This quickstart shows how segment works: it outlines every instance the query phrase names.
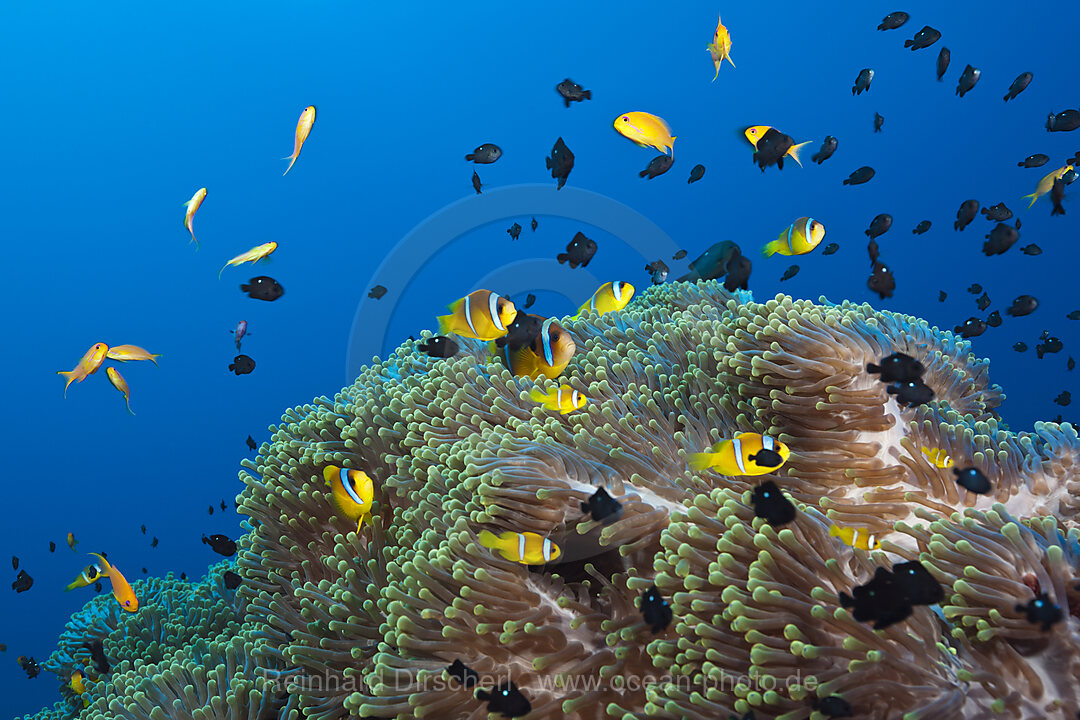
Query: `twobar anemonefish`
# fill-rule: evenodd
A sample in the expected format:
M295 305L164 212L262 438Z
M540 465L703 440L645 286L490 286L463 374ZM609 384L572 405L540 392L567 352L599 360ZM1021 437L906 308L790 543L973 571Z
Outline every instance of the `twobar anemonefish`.
M290 159L289 165L283 175L287 174L295 162L299 155L303 145L307 138L312 128L316 115L316 107L313 105L304 109L298 121L294 138L294 149L291 155L283 159Z
M109 359L123 362L134 361L149 361L157 365L156 358L163 356L160 354L153 354L143 348L133 345L128 344L109 347L106 356Z
M1022 199L1032 198L1028 208L1032 207L1039 198L1049 192L1053 188L1055 181L1059 179L1073 169L1074 165L1068 164L1060 168L1051 172L1042 178L1037 185L1035 192L1031 194L1023 196Z
M76 694L80 695L85 692L84 678L81 672L77 671L71 674L70 683L70 687Z
M323 477L330 489L330 501L338 515L357 523L358 534L365 519L369 520L373 501L373 482L366 472L332 466L326 466L323 471Z
M98 342L89 348L72 371L56 371L66 378L67 382L64 389L64 396L66 399L66 391L72 382L81 382L88 376L97 372L104 360L109 349L107 344Z
M811 141L795 144L790 137L771 126L760 125L748 127L744 132L745 136L755 149L759 150L759 143L764 139L772 148L788 146L783 155L789 156L802 166L798 153L805 147L811 144ZM782 170L782 155L778 160Z
M75 547L78 543L74 536L73 532L69 532L66 537L66 541L70 549L75 551Z
M670 128L662 118L646 112L634 111L622 114L615 119L613 125L617 132L630 140L643 147L652 147L666 154L670 151L673 158L673 143L676 137L672 135Z
M929 462L935 466L942 469L948 469L952 467L954 463L951 457L943 449L935 448L922 447L921 451L926 457Z
M506 531L497 536L489 531L485 530L480 533L478 538L481 545L487 548L494 550L508 560L528 565L538 565L550 562L558 558L561 554L561 549L549 539L532 532L520 532Z
M111 582L113 595L124 611L135 612L139 608L138 600L131 586L118 568L112 565L102 556L96 553L89 553L97 558L104 574L106 573Z
M235 266L247 262L255 262L263 259L269 256L277 249L278 244L272 241L255 247L231 259L219 270L218 276L220 280L223 270L230 266Z
M875 535L871 534L864 528L842 528L834 524L830 526L829 537L837 537L845 544L852 547L864 550L876 550L881 548L881 543L877 540Z
M207 189L204 187L196 191L192 198L184 203L186 209L184 221L184 225L191 235L191 242L196 243L196 251L200 247L195 235L193 228L193 223L194 215L201 205L207 195Z
M595 292L588 302L584 303L573 317L575 320L590 311L602 315L608 312L622 310L631 300L635 292L635 288L632 284L619 281L613 281L604 284Z
M126 381L116 369L112 367L107 367L107 376L111 384L124 395L128 412L133 415L135 414L130 407L130 392L129 387Z
M729 32L718 16L718 23L713 37L713 41L707 46L707 50L710 54L716 70L716 74L713 81L717 79L722 62L726 58L733 68L735 67L733 61L730 56L731 45L732 45Z
M544 320L541 330L530 345L511 351L508 345L503 347L503 355L508 367L515 376L536 379L542 376L551 379L557 378L565 369L576 351L576 345L567 330L549 318Z
M779 254L788 256L806 254L815 249L821 242L825 235L825 229L823 224L808 217L801 217L782 231L777 239L766 244L762 251L763 256L768 257L774 254Z
M71 583L66 586L65 591L69 591L78 588L90 586L104 577L109 577L108 567L99 563L92 563L82 570L78 576Z
M533 401L541 404L549 410L567 414L584 406L588 399L576 390L567 385L562 385L556 389L546 393L538 388L531 388L529 395Z
M438 316L439 332L443 335L453 333L466 337L489 341L506 335L508 325L512 323L517 312L513 302L488 290L477 290L449 305L450 315Z
M710 452L689 454L688 459L691 468L697 471L712 469L721 474L732 476L748 476L768 474L777 470L789 459L790 451L785 444L765 435L747 432L738 434L735 438L721 441L713 446Z

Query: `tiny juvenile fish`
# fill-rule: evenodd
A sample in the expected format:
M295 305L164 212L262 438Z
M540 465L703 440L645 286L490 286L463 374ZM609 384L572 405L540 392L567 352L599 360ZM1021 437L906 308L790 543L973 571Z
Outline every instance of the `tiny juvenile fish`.
M705 173L706 167L701 164L696 164L691 171L687 183L691 184L701 180Z
M519 223L515 222L511 227L506 230L507 234L509 234L512 240L512 241L516 241L520 236L521 231L522 227Z
M796 264L793 264L787 268L779 280L782 282L790 279L797 275L800 269L800 266Z
M922 220L912 231L913 234L920 235L926 233L931 227L932 223L928 220Z
M670 156L662 155L652 159L644 170L639 172L639 177L652 179L667 172L671 167L674 159Z
M962 469L954 467L952 469L955 476L957 484L971 492L977 494L986 494L991 490L991 486L990 482L981 471L974 467L970 467Z
M874 132L876 133L880 132L883 126L885 119L881 114L875 112L873 125L874 127Z
M387 290L386 286L378 285L374 285L369 291L367 295L370 298L378 300L382 298L386 294Z
M876 173L872 167L868 166L863 166L852 172L847 179L843 181L842 185L858 185L866 183L873 178Z
M255 361L249 356L242 354L236 356L231 364L227 368L238 376L244 374L250 374L254 369L256 365Z
M291 169L299 155L304 143L309 135L315 120L316 114L316 108L313 104L303 110L297 124L294 137L294 149L291 155L286 157L290 162L283 176L287 174Z
M862 550L877 550L882 547L875 535L868 532L863 528L841 527L834 524L830 526L829 536L839 538L845 545Z
M926 457L929 462L936 467L942 469L950 469L953 465L953 459L943 449L937 448L930 448L925 446L921 448L922 454Z
M839 250L840 246L836 243L829 243L824 247L822 251L822 255L828 256L834 254Z
M482 194L482 183L478 173L474 171L471 178L471 182L476 194Z
M582 512L591 515L592 519L599 522L610 523L616 520L622 512L622 505L611 497L604 488L600 487L586 502L582 502L580 506Z
M530 399L549 410L558 412L562 414L568 414L584 406L587 401L586 397L568 385L562 385L554 390L545 393L538 388L532 388L529 393Z
M673 611L668 600L661 595L657 587L654 585L641 594L639 598L639 608L645 622L651 629L654 635L666 629L673 619Z

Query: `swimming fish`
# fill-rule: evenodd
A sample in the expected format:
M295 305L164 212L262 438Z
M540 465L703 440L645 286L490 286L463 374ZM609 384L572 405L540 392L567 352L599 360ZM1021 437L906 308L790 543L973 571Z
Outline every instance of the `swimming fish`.
M66 586L65 591L69 591L73 589L90 586L104 577L108 577L108 566L100 563L92 563L84 568L74 580Z
M941 37L941 33L937 30L929 26L925 26L911 39L905 41L904 47L909 48L913 51L931 46Z
M1041 593L1026 604L1017 604L1015 608L1016 612L1024 612L1028 622L1034 624L1041 624L1042 631L1047 631L1050 627L1063 619L1063 613L1060 607L1053 603L1046 593Z
M504 531L497 536L488 530L484 530L479 533L478 539L481 545L495 551L508 560L528 565L541 565L557 559L561 554L561 549L549 539L532 532L522 532Z
M566 145L560 136L555 143L550 157L546 157L546 168L551 171L551 175L553 179L557 179L557 189L561 189L565 184L574 166L575 157L573 153Z
M652 262L647 264L644 268L646 272L650 273L652 284L656 285L661 284L666 281L669 273L669 268L665 262L661 259L657 259Z
M12 558L12 564L13 570L18 570L19 561L18 557L13 555Z
M841 527L834 524L830 526L829 536L838 538L845 544L851 547L863 550L877 550L882 547L875 535L870 533L863 528Z
M752 261L740 253L736 245L735 253L727 262L725 268L727 277L724 282L724 288L730 292L734 292L737 289L748 290L748 281L752 271Z
M290 162L283 176L287 174L292 167L299 155L303 145L307 138L312 128L316 115L316 108L313 104L303 110L297 124L294 140L294 149L291 155L286 157Z
M839 250L840 246L836 243L829 243L823 248L822 255L826 256L834 254Z
M943 449L937 448L930 448L925 446L921 448L922 454L926 456L927 460L936 467L942 469L948 469L954 466L953 459Z
M531 229L534 233L538 227L538 223L535 217L532 217L530 225L531 225Z
M751 493L751 504L754 508L755 516L763 519L772 526L778 527L793 521L796 515L796 508L779 488L774 481L770 480L757 485Z
M269 256L277 249L278 245L276 242L272 241L255 247L229 260L219 271L218 276L220 280L222 271L229 266L236 266L248 262L256 262Z
M369 520L373 503L373 482L366 472L329 465L324 468L323 473L324 480L330 488L330 502L337 514L343 518L357 523L357 531L358 535L365 519Z
M890 268L883 263L879 262L875 262L873 266L871 274L867 281L867 287L878 294L881 299L892 297L896 287L895 278Z
M233 590L239 587L242 582L242 579L240 575L232 571L226 571L223 575L223 583L226 589Z
M213 534L208 537L204 534L202 537L202 543L208 545L216 553L228 557L236 554L237 546L235 542L226 536L221 534Z
M516 241L520 236L522 228L519 223L515 222L506 232L510 235L512 241Z
M481 179L477 172L474 171L471 178L471 182L476 194L482 194L482 184Z
M985 237L989 239L984 243L982 249L985 255L990 256L1004 253L1014 244L1018 241L1020 235L1017 228L1003 223L998 223Z
M495 162L502 156L502 151L500 147L492 143L484 143L476 148L472 153L465 155L464 160L471 161L477 164L490 164Z
M613 122L614 129L620 134L643 147L652 147L661 152L667 154L669 149L673 157L673 144L676 136L671 135L670 127L662 118L646 112L638 111L632 111L620 115Z
M32 657L19 656L16 661L26 673L29 678L34 678L40 674L41 668L40 664Z
M107 376L111 384L120 392L124 395L128 413L133 415L135 414L130 407L130 390L126 381L116 368L109 366L106 371Z
M246 443L248 447L251 451L256 451L257 447L256 443L250 434L247 438ZM143 534L145 534L145 526L143 526Z
M868 243L867 248L870 261L872 267L876 264L880 255L880 249L878 243L872 238Z
M1007 221L1013 217L1013 212L1006 206L1004 202L999 202L998 204L988 207L982 208L980 212L989 220L999 222Z
M1063 344L1061 340L1054 336L1050 336L1048 331L1044 331L1040 337L1041 342L1035 346L1037 357L1041 360L1045 354L1050 354L1060 352L1063 348Z
M639 172L639 177L653 179L667 172L671 167L673 163L673 156L662 155L654 158L650 161L645 169Z
M152 354L148 351L138 346L128 344L108 347L105 358L122 362L133 361L150 361L157 365L156 358L161 357L161 354Z
M875 112L873 125L875 133L880 132L885 120L884 116L879 113Z
M96 373L105 359L109 348L105 343L97 342L89 348L72 371L56 371L67 379L64 390L64 395L66 399L66 391L72 382L81 382L90 375Z
M842 185L859 185L867 182L875 176L875 170L869 166L862 166L850 174L848 178L843 181Z
M687 183L690 184L694 183L702 179L706 169L704 165L700 164L696 164L691 170Z
M1011 345L1015 352L1025 352L1028 348L1027 344L1022 342L1018 342Z
M1033 78L1032 72L1023 72L1013 81L1003 99L1006 102L1016 97L1027 88Z
M495 349L492 354L497 354L497 349L507 347L511 352L533 344L539 334L546 319L536 315L519 311L516 315L513 322L507 326L507 333L494 341Z
M974 220L978 213L980 205L978 201L974 199L964 200L956 214L957 219L954 223L954 230L961 231Z
M725 240L714 244L693 261L689 263L689 272L677 280L681 282L686 281L694 282L700 280L718 279L726 274L729 262L741 253L738 246L733 242Z
M987 293L983 293L980 297L976 299L976 304L979 310L985 310L992 303Z
M758 164L763 172L768 165L776 164L782 171L784 156L789 156L802 166L799 154L803 147L810 145L809 141L797 144L791 137L770 126L760 125L748 127L744 132L745 137L754 147L753 161Z
M512 351L509 345L504 347L504 359L515 376L536 379L542 376L552 379L557 378L567 366L576 351L576 345L568 332L552 318L544 319L540 331L530 345Z
M452 357L460 351L460 346L453 340L444 336L434 336L424 342L419 344L417 348L429 356L435 358L447 358Z
M811 160L819 165L832 156L838 147L838 140L832 136L826 136L819 151L812 156Z
M1051 112L1048 117L1046 124L1047 131L1052 132L1067 132L1075 130L1080 127L1080 110L1068 109L1059 113L1055 114Z
M584 406L587 401L586 397L568 385L561 385L556 389L546 393L535 387L531 389L529 395L532 400L543 405L546 409L559 412L563 414L567 414Z
M910 380L912 381L900 382L889 385L886 390L889 395L896 395L897 405L912 407L930 402L933 399L934 393L932 389L920 380Z
M238 322L236 329L230 331L234 336L234 342L238 353L241 349L241 343L242 339L247 333L247 328L248 326L247 321L242 320Z
M1027 156L1022 162L1017 163L1018 167L1031 168L1036 168L1045 165L1049 160L1049 156L1039 153Z
M654 635L666 629L673 619L673 611L668 600L661 595L657 587L653 585L639 596L639 609L647 626L651 628Z
M98 558L99 564L102 569L102 574L110 579L113 595L123 610L130 612L137 612L139 605L138 600L130 584L116 566L111 564L102 556L96 553L88 553Z
M896 582L892 573L884 567L878 566L872 579L863 585L854 587L850 596L843 592L838 593L841 607L852 609L852 615L855 620L861 622L874 621L874 630L880 630L905 619L912 614L913 608L900 585Z
M482 689L476 691L475 698L487 703L488 714L497 713L510 718L523 716L531 712L531 704L512 681L507 680L489 692Z
M1065 215L1065 210L1062 204L1064 197L1064 190L1066 183L1062 177L1054 181L1050 194L1050 199L1052 204L1051 215Z
M877 27L878 31L896 29L904 25L909 19L909 14L902 11L897 11L887 15Z
M69 548L75 551L75 546L79 543L75 538L73 533L69 532L66 537L66 541Z
M891 227L893 220L892 216L886 213L882 213L874 217L868 228L864 233L873 240L887 232Z
M33 579L24 569L19 571L15 581L12 584L12 589L18 594L28 591L33 586Z
M569 108L571 102L580 102L591 99L591 91L583 89L583 87L567 78L556 86L556 91L563 97L565 107Z
M600 487L586 502L582 502L580 506L583 513L590 514L593 520L600 522L609 523L615 521L622 512L622 505L611 497L604 488Z
M813 707L816 711L831 718L853 717L853 712L850 704L839 695L830 695L824 698L814 700Z
M69 685L73 692L74 692L78 695L85 693L85 686L83 676L81 672L75 670L70 677L69 681Z
M1032 207L1039 198L1051 191L1056 180L1060 178L1073 169L1073 165L1066 165L1045 175L1039 182L1034 193L1023 196L1023 199L1031 199L1028 208Z
M1054 400L1055 404L1062 406L1068 406L1071 402L1071 393L1067 390L1060 393ZM1070 360L1075 367L1075 362L1070 357ZM1070 370L1073 368L1069 368Z
M788 280L792 278L797 275L800 269L800 266L796 264L791 264L785 271L782 275L780 279L781 282Z
M737 476L749 476L766 474L777 471L788 459L790 451L786 445L769 436L758 433L746 432L737 434L734 438L722 440L714 445L708 452L692 453L687 456L690 467L696 471L712 469L722 475Z
M55 552L56 546L55 542L51 541L49 543L49 551L51 552Z
M874 71L870 68L864 68L859 73L852 88L852 95L859 95L863 92L869 90L872 81L874 76Z
M240 284L241 291L247 293L250 298L271 302L281 297L284 293L283 287L273 278L266 276L257 276L249 280L248 284Z
M825 228L823 224L809 217L800 217L781 232L777 239L766 244L762 251L763 256L768 257L774 254L779 254L789 256L807 254L816 248L821 242L825 235Z
M234 372L237 376L244 374L250 374L255 368L256 364L253 358L244 354L240 354L235 357L233 361L228 367L229 370Z
M517 311L512 302L488 290L477 290L449 305L450 314L438 317L439 333L444 335L452 333L465 337L489 341L507 334L507 325L513 321Z
M975 317L970 317L963 323L954 328L954 332L967 339L980 336L984 333L987 328L985 322Z
M466 688L477 685L479 681L479 674L474 670L466 665L459 659L455 659L452 664L444 668L450 677L455 679Z
M981 75L981 70L969 64L968 64L960 77L955 94L962 97L968 92L975 87Z
M1033 296L1025 294L1015 298L1010 307L1006 309L1006 313L1014 317L1020 317L1028 315L1035 311L1039 305L1038 300Z
M611 281L601 286L594 293L588 301L581 306L573 317L575 319L580 318L590 311L601 316L609 312L623 310L634 296L635 288L632 284L619 281Z
M925 371L923 364L918 360L904 353L895 352L881 360L879 364L868 363L866 367L868 373L880 375L879 380L886 383L903 382L914 380L919 380Z
M915 229L913 229L912 233L918 235L923 234L929 230L932 224L931 221L925 220L919 222Z
M568 244L565 253L559 253L556 257L557 261L561 264L568 262L572 269L576 269L579 265L586 268L598 249L597 243L593 240L585 236L582 232L578 231Z
M388 289L384 286L377 284L370 289L367 296L370 298L378 300L382 298L386 293Z
M194 216L207 195L207 189L204 187L196 191L192 198L184 203L186 209L184 221L184 225L191 235L191 242L196 243L196 250L198 250L199 245L194 233L193 226Z
M941 81L949 66L951 58L951 53L949 48L943 46L939 52L936 63L936 67L937 81Z
M718 22L714 34L712 42L708 44L706 49L710 53L716 72L714 76L713 81L717 79L722 62L726 58L733 68L735 67L730 55L730 52L732 44L729 31L723 24L718 16Z

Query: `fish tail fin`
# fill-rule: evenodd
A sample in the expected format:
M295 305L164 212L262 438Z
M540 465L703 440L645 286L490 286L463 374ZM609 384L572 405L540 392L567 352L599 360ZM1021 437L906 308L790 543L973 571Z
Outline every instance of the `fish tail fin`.
M690 453L687 457L691 469L699 472L713 466L713 453Z
M76 580L69 584L65 587L65 592L70 591L76 588L77 587L79 587L78 580Z
M547 400L547 394L545 393L537 387L533 387L529 392L529 396L532 401L539 403L545 403Z
M228 267L228 263L227 262L219 271L217 276L220 281L223 271Z
M444 315L436 317L439 325L439 335L447 335L453 332L453 325L454 315L452 314Z
M566 253L559 253L556 257L557 261L561 264L565 263L569 259L569 255Z
M725 56L728 61L734 69L736 67L730 55L729 51Z
M464 156L465 161L473 161L476 157L474 153L469 153Z
M131 408L130 405L130 401L126 399L126 403L127 411L128 413L134 416L135 414Z
M291 160L286 170L283 174L283 176L287 175L291 169L295 162L298 156L298 152L281 159Z
M670 139L670 144L667 146L669 147L672 160L674 159L674 142L678 136L672 136Z
M67 380L64 390L64 397L66 400L66 392L71 383L75 381L78 377L78 369L70 371L57 371L57 373L63 375Z
M1026 199L1031 198L1031 202L1029 203L1028 208L1031 208L1038 199L1037 193L1033 193L1031 194L1022 196L1021 200L1022 199Z
M802 167L802 163L799 156L802 149L811 144L811 140L806 142L800 143L791 147L787 154L793 159Z
M763 257L770 257L778 252L783 243L779 240L774 240L766 244L762 249L762 253Z
M491 549L498 549L501 544L501 539L488 530L482 530L478 536L478 540L482 546Z
M591 90L586 90L582 92L582 97L585 99L591 100L592 96L591 94Z

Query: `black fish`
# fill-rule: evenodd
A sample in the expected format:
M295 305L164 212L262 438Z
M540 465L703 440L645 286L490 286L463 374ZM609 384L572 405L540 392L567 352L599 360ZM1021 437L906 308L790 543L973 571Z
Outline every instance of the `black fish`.
M512 681L507 681L490 691L482 690L477 690L475 694L476 699L487 702L487 713L498 713L505 717L516 717L527 715L531 710L531 704L520 691Z
M157 537L153 537L151 543L151 547L155 549L158 545L159 541Z
M748 290L748 282L752 269L752 261L738 252L727 262L726 269L726 278L723 286L731 293L738 289Z
M234 372L237 376L251 373L255 367L255 361L247 355L240 354L235 357L233 363L228 366L229 370Z
M459 659L455 659L453 663L445 668L446 671L450 677L457 680L466 689L479 684L479 674L474 670L467 666Z
M1055 398L1054 402L1062 406L1068 406L1071 402L1071 393L1067 390L1062 392Z
M961 231L974 220L979 211L980 206L978 201L974 199L970 199L963 202L958 210L956 215L957 219L954 223L954 230Z
M1024 352L1029 348L1026 344L1018 341L1011 347L1017 352Z
M697 258L689 264L689 272L677 280L681 282L716 279L724 276L727 271L727 265L735 257L741 254L737 245L730 241L722 241L711 246Z
M925 26L911 39L905 41L904 47L909 48L913 51L925 48L930 46L940 39L941 33L937 30L929 26Z
M969 64L968 63L960 78L956 90L956 94L961 97L974 88L981 76L981 70Z
M500 147L491 143L484 143L476 148L472 153L465 155L464 160L471 161L477 164L491 164L498 160L502 155L502 151Z
M954 331L962 337L967 339L979 336L983 334L987 328L986 323L978 318L970 317L961 325L955 326Z
M1072 109L1068 109L1060 113L1050 113L1047 120L1046 129L1050 132L1065 132L1075 130L1080 127L1080 111Z
M434 336L426 341L418 345L417 349L431 357L436 358L447 358L455 356L460 350L458 343L452 339L444 336Z
M213 515L214 510L213 505L210 505L208 510L208 514L211 515Z
M887 387L887 393L896 395L897 404L904 406L912 407L930 402L934 395L933 390L926 385L920 380L892 384Z
M872 239L882 235L890 229L893 221L892 215L886 213L882 213L874 217L869 227L864 233Z
M982 208L981 213L986 216L989 220L997 222L1003 222L1013 218L1013 212L1006 206L1004 202L999 202L998 204L988 207Z
M1040 360L1046 354L1052 354L1060 352L1063 348L1063 343L1059 338L1049 335L1048 331L1044 331L1040 338L1043 341L1035 346L1037 356Z
M1014 98L1026 89L1033 78L1032 72L1022 72L1012 83L1008 91L1003 98L1006 102Z
M581 502L581 509L583 513L587 513L591 515L593 520L608 523L613 522L622 513L622 505L611 497L604 488L600 487L586 502Z
M1065 211L1062 204L1064 197L1064 189L1066 184L1063 178L1057 178L1054 183L1049 194L1052 205L1051 216L1058 215L1064 215Z
M859 72L852 89L852 95L859 95L863 92L869 90L872 81L874 76L874 71L869 68L864 68Z
M507 334L495 340L496 346L500 348L508 346L510 353L524 347L532 345L541 331L545 318L522 312L518 312L513 321L507 327Z
M972 467L962 469L954 467L953 471L956 476L956 480L957 484L969 491L976 494L986 494L991 490L991 486L990 482L982 472L976 468Z
M945 302L946 298L947 298L947 294L945 291L941 290L940 289L938 298L939 302Z
M1046 631L1054 624L1062 620L1063 616L1061 608L1054 604L1046 593L1042 593L1025 605L1017 604L1014 609L1018 612L1024 612L1029 623L1042 625L1042 630Z
M221 555L228 557L236 554L237 547L235 542L226 536L219 534L213 534L208 537L205 535L202 536L202 543L210 546L213 551Z
M102 640L95 639L84 644L80 647L89 651L92 660L95 666L96 672L100 675L108 674L112 669L105 654Z
M377 299L381 299L385 295L387 291L387 287L380 285L376 285L369 290L368 295L369 298Z
M850 174L848 178L843 181L842 185L859 185L867 182L874 177L875 173L874 168L867 166L863 166Z
M32 679L38 676L41 671L40 665L32 656L28 658L24 656L20 656L17 661L20 666L27 674L28 678Z
M561 137L559 137L553 147L552 153L550 157L546 158L546 168L550 170L552 178L558 179L557 189L561 189L565 184L570 173L574 166L574 155L566 145Z
M883 629L893 624L904 620L911 615L913 609L891 572L885 568L878 566L875 571L874 577L864 585L854 587L850 596L843 592L839 593L839 602L843 608L852 608L852 616L856 621L863 622L873 621L875 630Z
M792 278L799 272L800 266L796 264L793 264L787 268L781 277L779 281L784 281L788 280Z
M538 223L534 216L531 220L531 229L534 233L538 227Z
M1002 223L998 223L985 237L989 240L983 244L983 251L985 255L990 256L1004 253L1018 240L1020 235L1017 228Z
M667 172L671 167L673 163L673 156L662 155L654 158L650 161L645 169L639 172L639 177L644 178L652 179Z
M983 287L980 285L982 284L974 283L967 288L967 292L977 295L983 292Z
M256 443L253 438L249 435L246 440L247 447L252 451L256 451L257 447ZM142 533L145 534L146 530L144 525L142 528Z
M834 254L838 251L840 246L836 242L831 242L824 247L821 254L826 256Z
M673 260L681 260L687 256L687 251L683 249L679 249L672 257Z
M658 588L654 585L640 595L640 610L646 624L651 627L653 634L657 634L669 626L673 618L673 611L668 601L659 594Z
M33 578L24 570L19 571L16 579L12 584L12 589L18 594L30 590L33 584Z
M932 223L928 220L923 220L913 229L912 233L918 235L926 233L931 227Z
M824 698L816 700L813 704L814 709L823 714L831 718L853 717L853 712L849 703L841 697L837 695L831 695Z
M536 299L535 295L531 294L527 294L525 302L522 309L527 309L531 308L534 303L535 303Z
M1021 253L1022 251L1025 255L1034 256L1041 255L1042 251L1041 247L1034 243L1028 245L1021 248Z
M226 571L223 575L223 583L226 589L234 590L240 586L242 579L240 575L232 571Z
M763 519L772 526L778 527L793 521L796 514L796 508L781 490L774 481L768 480L756 486L752 491L751 502L756 516Z
M1074 310L1067 314L1066 317L1071 320L1080 320L1080 310Z
M12 558L12 564L13 570L18 570L19 563L19 559L18 557L13 555Z
M691 171L687 183L690 184L694 183L700 180L705 173L705 166L701 164L696 164Z
M1070 371L1074 370L1076 364L1075 359L1070 355L1067 361L1067 370Z
M583 89L581 85L574 83L571 79L567 78L556 86L556 90L564 98L564 106L568 108L571 102L580 102L591 99L591 91Z
M148 574L148 569L145 567L142 568L142 573L144 574Z
M1006 313L1014 317L1019 317L1028 315L1035 311L1039 306L1039 302L1035 297L1025 294L1015 298L1009 308L1006 309Z
M588 238L579 231L568 244L565 253L559 253L556 257L557 261L561 264L567 261L572 269L576 269L579 265L586 268L598 249L596 242Z
M878 31L896 29L904 25L909 19L908 13L901 11L896 11L887 15L877 27Z
M180 577L181 580L185 580L187 579L186 574L186 572L181 572Z
M919 561L911 561L894 565L892 569L894 583L903 593L907 601L913 606L938 604L943 601L945 596L942 586L925 567Z
M867 248L871 266L873 267L877 262L880 255L880 249L875 240L871 239L868 243Z
M1000 311L995 310L989 315L985 321L988 327L999 327L1002 323L1002 319Z
M767 166L775 165L782 171L784 163L784 157L795 144L793 139L788 135L774 128L770 128L757 142L752 158L753 162L757 164L763 173Z
M519 237L522 229L521 225L519 223L515 222L506 232L510 235L512 240L516 241Z
M240 290L248 294L250 298L266 301L274 301L281 297L284 293L283 287L273 278L266 276L258 276L250 279L248 284L240 284Z
M645 270L650 273L652 284L661 284L666 281L669 272L669 268L663 260L658 259L646 265Z
M887 266L877 261L874 266L871 274L867 281L867 287L878 294L881 299L892 297L896 286L895 279L892 272Z
M936 69L937 81L941 81L949 66L951 58L951 54L948 48L943 46L939 52L936 63Z
M1018 167L1031 168L1036 168L1041 167L1049 161L1049 156L1039 153L1028 156L1024 161L1018 162Z
M976 304L979 310L985 310L991 303L989 296L984 292L980 297L976 299Z
M875 133L879 132L883 126L885 119L880 113L875 112L874 119L874 131Z
M925 367L920 361L904 353L896 352L883 358L879 364L868 363L866 369L869 374L879 374L878 380L885 383L904 382L920 380L925 371Z
M838 140L832 136L826 136L819 151L812 156L811 160L819 165L832 156L838 147Z
M56 547L55 542L51 541L49 543L50 552L55 552Z
M477 172L474 170L471 180L473 188L477 194L482 194L482 185L481 180Z

